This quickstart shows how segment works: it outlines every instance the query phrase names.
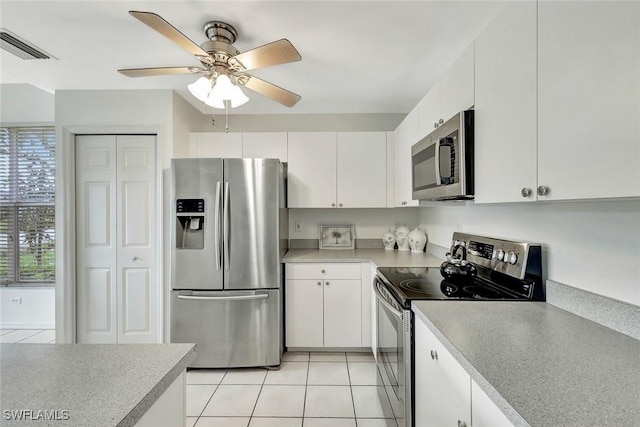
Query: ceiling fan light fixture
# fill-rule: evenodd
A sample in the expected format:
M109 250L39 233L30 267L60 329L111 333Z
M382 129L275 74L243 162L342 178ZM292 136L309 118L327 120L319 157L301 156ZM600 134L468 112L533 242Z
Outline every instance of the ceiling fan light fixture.
M231 101L231 107L234 108L238 107L244 104L250 100L236 84L233 88L233 91Z
M191 94L199 100L205 103L211 91L211 81L206 77L201 77L193 83L188 85L188 88Z
M211 91L208 96L204 102L206 104L214 108L220 109L224 109L225 105L223 99L220 98L215 96L213 91Z
M222 74L217 77L214 84L213 89L214 96L223 100L231 100L233 93L233 84L227 75Z

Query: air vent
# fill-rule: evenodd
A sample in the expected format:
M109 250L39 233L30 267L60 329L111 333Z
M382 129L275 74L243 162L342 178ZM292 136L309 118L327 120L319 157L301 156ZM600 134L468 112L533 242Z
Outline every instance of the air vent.
M56 59L39 48L5 29L0 29L0 48L24 60L45 59Z

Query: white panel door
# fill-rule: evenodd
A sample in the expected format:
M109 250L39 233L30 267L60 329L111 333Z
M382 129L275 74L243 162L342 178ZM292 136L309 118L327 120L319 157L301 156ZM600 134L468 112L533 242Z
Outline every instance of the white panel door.
M337 148L335 132L296 132L288 134L288 208L329 208L336 207L336 154Z
M386 132L337 132L337 206L347 208L367 208L386 207L387 188L386 169Z
M199 133L191 133L190 141L192 145L190 151L191 157L202 158L242 158L242 133L207 132Z
M276 158L283 162L287 162L287 132L246 132L242 134L242 158Z
M538 5L539 42L538 47L539 98L538 111L539 128L538 141L538 185L548 187L549 191L538 200L559 200L640 196L640 2L634 1L625 2L607 1L553 2L541 1Z
M82 343L117 343L117 303L116 292L118 275L116 256L117 245L116 222L116 136L76 136L76 260L77 342Z
M536 106L537 88L536 57L537 53L536 22L536 1L520 1L506 4L496 17L475 40L475 203L534 201L537 178L537 121ZM560 120L566 125L566 120Z
M77 342L82 343L125 343L158 342L158 284L156 255L157 251L156 136L137 136L89 135L76 137L76 215L77 291Z
M286 310L285 315L286 347L323 347L323 281L320 279L315 280L307 279L302 280L286 280L285 289L285 306Z
M362 332L361 325L361 280L341 280L334 279L330 280L325 280L323 284L324 290L324 347L361 347L362 343L361 336Z
M119 276L117 293L118 297L118 343L128 343L157 342L158 278L155 254L157 246L156 175L156 136L117 136L117 162L118 166L117 181L117 219L118 241L117 261Z

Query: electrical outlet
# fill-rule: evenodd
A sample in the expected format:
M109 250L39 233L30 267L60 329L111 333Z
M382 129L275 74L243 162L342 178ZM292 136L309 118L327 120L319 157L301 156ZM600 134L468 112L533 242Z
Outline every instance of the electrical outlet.
M12 297L11 300L11 304L21 304L22 300L21 297Z
M302 222L300 220L296 220L295 223L295 232L302 232Z

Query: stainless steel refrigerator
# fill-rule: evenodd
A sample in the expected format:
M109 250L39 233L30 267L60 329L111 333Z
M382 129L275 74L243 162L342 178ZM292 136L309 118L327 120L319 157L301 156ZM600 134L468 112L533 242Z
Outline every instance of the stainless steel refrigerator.
M288 219L286 205L286 175L283 165L277 159L172 159L171 175L172 206L171 255L171 343L197 343L197 356L190 366L211 368L275 366L280 364L283 350L283 274L281 260L288 247Z

